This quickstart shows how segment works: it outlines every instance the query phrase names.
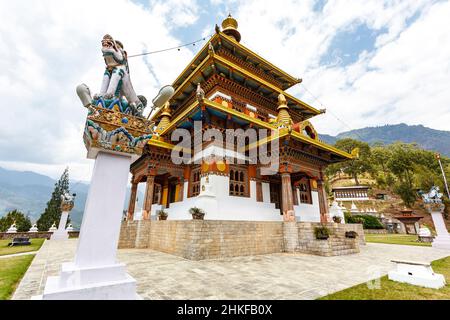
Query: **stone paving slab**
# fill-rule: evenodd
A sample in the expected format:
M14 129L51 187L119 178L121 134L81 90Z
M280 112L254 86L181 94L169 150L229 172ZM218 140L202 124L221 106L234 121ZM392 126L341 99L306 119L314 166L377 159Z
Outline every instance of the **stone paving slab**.
M345 256L325 257L302 254L278 254L197 261L191 261L175 256L147 249L119 249L118 259L127 264L127 270L137 280L138 292L144 299L166 300L170 299L181 300L206 299L270 299L314 299L380 277L393 268L391 261L395 259L433 261L450 255L450 252L429 247L394 245L370 243L361 247L361 253ZM32 296L42 294L47 276L58 275L61 263L71 261L75 253L77 240L60 241L46 241L36 256L14 294L13 299L30 299Z

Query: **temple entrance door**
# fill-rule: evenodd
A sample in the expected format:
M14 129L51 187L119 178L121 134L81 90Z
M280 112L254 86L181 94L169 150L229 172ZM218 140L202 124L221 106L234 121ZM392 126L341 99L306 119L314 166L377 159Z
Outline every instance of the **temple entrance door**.
M270 182L270 202L275 204L276 209L279 209L281 215L281 204L280 206L281 200L281 184L272 182Z
M162 193L162 189L161 184L157 184L155 183L154 187L154 191L153 204L161 204Z
M177 182L175 181L170 181L169 184L168 196L168 200L167 207L170 207L170 204L176 202L176 192Z

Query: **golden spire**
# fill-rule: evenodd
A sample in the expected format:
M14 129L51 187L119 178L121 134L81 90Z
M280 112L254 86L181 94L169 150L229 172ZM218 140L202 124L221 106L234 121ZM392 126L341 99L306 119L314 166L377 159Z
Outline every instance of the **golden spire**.
M171 113L170 104L168 101L164 106L161 115L161 119L157 127L156 132L160 133L161 132L166 128L168 124L170 124L172 114Z
M222 32L227 35L233 38L238 42L240 42L241 38L241 34L240 33L237 29L238 29L238 24L237 20L232 17L230 13L227 18L222 22Z
M287 101L285 97L281 92L278 98L278 107L277 109L278 113L278 117L277 119L280 124L290 125L292 124L292 120L289 113L289 108L287 104Z

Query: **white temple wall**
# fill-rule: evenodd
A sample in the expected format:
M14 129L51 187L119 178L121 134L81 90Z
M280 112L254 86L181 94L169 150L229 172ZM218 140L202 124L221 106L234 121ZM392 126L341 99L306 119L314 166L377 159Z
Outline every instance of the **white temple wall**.
M268 183L263 182L262 184L263 202L266 203L270 203L270 184Z
M209 184L206 184L206 177L201 177L201 189L205 185L205 190L199 196L192 198L186 198L181 202L172 203L168 209L166 209L169 215L167 220L191 220L192 216L189 213L189 209L193 207L198 207L206 211L205 220L229 220L252 221L282 221L282 217L278 209L275 208L275 204L256 201L256 182L251 181L250 186L250 193L251 197L235 197L229 195L229 176L209 175Z
M300 203L299 205L295 205L294 208L295 213L297 221L300 222L320 222L320 216L319 197L318 192L314 191L311 192L312 200L312 204L308 204ZM298 199L300 199L299 194L298 195ZM297 192L298 194L298 190L296 190Z

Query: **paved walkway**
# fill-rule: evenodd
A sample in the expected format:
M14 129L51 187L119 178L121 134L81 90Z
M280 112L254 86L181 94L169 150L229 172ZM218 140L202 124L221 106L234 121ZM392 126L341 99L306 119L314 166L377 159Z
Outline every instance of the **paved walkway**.
M128 271L137 281L139 294L146 299L313 299L380 277L393 268L391 259L401 259L418 260L430 262L450 255L450 252L427 247L380 244L372 243L361 247L361 253L347 256L325 257L301 254L274 254L258 256L231 258L221 260L193 261L155 251L144 249L127 249L119 250L118 259L126 264ZM15 293L12 299L26 299L42 293L46 277L50 275L58 275L61 262L69 261L73 258L76 247L76 239L65 242L46 241L34 260Z
M20 253L5 255L2 255L1 254L0 259L5 258L10 258L20 256L29 255L33 254L33 255L37 253L37 251L32 251L28 252Z

